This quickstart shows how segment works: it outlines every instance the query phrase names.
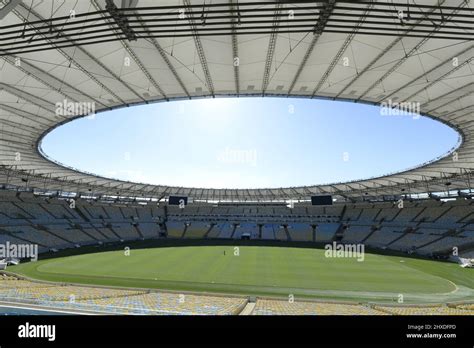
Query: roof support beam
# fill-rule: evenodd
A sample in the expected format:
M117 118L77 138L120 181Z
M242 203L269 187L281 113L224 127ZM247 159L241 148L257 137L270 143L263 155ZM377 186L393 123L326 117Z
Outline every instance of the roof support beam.
M446 64L452 64L453 59L457 58L459 60L463 60L465 55L474 47L474 45L470 45L469 47L465 49L446 59L426 72L425 72L411 80L384 97L383 99L388 99L395 95L399 92L402 91L408 87L417 83L417 81L424 79L427 81L434 80L435 78L431 76L433 72L435 72L439 69L443 68Z
M422 88L418 90L409 96L405 98L405 101L412 99L416 96L432 87L434 85L442 81L448 76L452 74L466 65L473 61L474 59L473 57L472 57L461 64L460 64L456 67L450 70L441 76L436 79L432 81Z
M15 64L15 60L11 57L7 56L3 56L2 58L10 64L23 72L28 76L30 76L37 80L46 86L67 98L71 99L73 101L77 102L76 98L71 96L71 93L76 93L88 98L98 104L105 106L105 105L95 98L82 91L62 80L39 68L30 63L25 59L21 59L21 65Z
M0 20L2 20L22 1L20 0L10 0L7 4L0 9Z
M54 103L52 102L36 96L29 93L13 86L0 82L0 89L2 89L8 93L20 98L26 101L43 109L52 114L56 114L55 113Z
M380 84L389 76L394 72L407 60L413 55L418 52L421 47L430 40L431 36L437 33L447 21L452 18L452 14L456 14L459 10L455 10L450 13L442 23L436 27L420 41L408 52L400 59L393 66L371 85L359 96L357 100L361 100L370 92L376 87ZM460 6L460 7L464 6L464 3Z
M29 112L4 104L0 104L0 109L1 109L13 114L29 120L29 121L37 123L44 127L48 127L52 121L53 120L51 120L40 115L33 114ZM39 120L43 120L47 122L48 123L43 123Z
M359 30L360 26L362 25L370 11L371 8L373 8L373 4L369 4L364 13L359 20L357 24L353 29L351 33L348 35L343 44L335 56L332 60L329 66L321 78L320 78L318 83L314 89L312 93L312 99L316 95L325 83L341 58L351 43L353 39Z
M335 0L330 0L324 4L325 8L320 11L318 20L313 32L313 37L300 64L288 90L288 95L291 94L297 82L313 51L315 46L323 32L328 20L334 9L335 5Z
M270 76L270 72L275 51L278 33L278 20L280 12L281 4L279 3L276 5L272 28L270 36L269 41L265 63L264 72L262 82L262 93L264 96L268 86Z
M189 22L191 27L193 31L193 37L196 48L205 77L207 87L213 98L215 95L214 85L212 80L207 61L203 47L199 35L197 34L196 25L194 21L191 17L188 17ZM183 0L184 4L188 7L189 12L192 16L193 12L189 0Z
M396 45L401 42L405 35L409 34L411 30L415 29L417 25L421 23L424 20L420 20L411 25L410 30L408 30L402 34L394 40L373 59L371 61L366 67L362 70L338 93L335 98L339 97L351 86L358 80L367 72L373 68L377 62L391 50ZM433 13L435 10L431 10L428 14ZM443 0L439 3L441 4L445 2L445 0Z
M168 57L168 53L164 50L158 42L156 38L151 38L147 39L144 39L151 43L158 52L164 62L184 92L189 99L190 95L184 83ZM149 34L149 29L143 23L143 19L139 16L137 16L138 21L139 20L143 30Z
M231 22L232 30L232 44L233 62L234 72L235 90L237 95L241 94L240 93L240 79L239 64L236 64L236 59L239 59L238 46L238 41L236 33L236 21L238 25L238 22L235 18L232 18ZM232 12L236 11L236 7L234 5L234 1L239 1L237 0L230 0L230 8ZM237 5L238 7L238 2Z
M132 58L135 62L142 72L147 78L153 86L167 101L169 100L161 86L158 83L146 68L144 64L141 60L133 50L128 43L123 40L119 40L124 48ZM107 9L110 13L110 8L115 7L115 12L117 12L115 5L112 0L107 0ZM97 2L97 0L94 0L92 3L95 8L99 11L103 10ZM136 41L136 37L134 32L131 38L127 36L129 41ZM111 21L104 18L104 21L111 23ZM104 13L101 13L102 17L104 17ZM111 29L113 30L118 34L117 30ZM114 18L115 22L119 19ZM126 30L124 28L120 28L123 30Z
M111 95L116 99L123 104L127 103L108 87L101 82L82 65L77 62L79 61L73 58L78 58L85 61L92 59L96 64L98 62L80 47L75 48L57 48L57 51L63 55L68 61L72 63L105 91ZM44 21L46 20L34 11L27 8L23 3L14 10L14 12L23 22L27 22L27 17L31 21ZM48 42L54 47L57 47L52 39L42 33L41 27L35 25L31 27L36 29L37 33L43 37ZM104 71L102 76L107 76L110 74L106 71ZM103 70L102 66L98 69Z
M453 94L460 92L464 93L460 95L455 98L441 104L437 105L428 111L427 112L427 113L431 113L433 111L437 109L441 109L448 105L463 99L469 96L470 95L474 94L474 83L470 83L468 84L460 87L448 93L438 97L436 99L428 101L426 104L433 102L440 101L442 101L444 97L448 95Z
M121 13L118 9L113 0L106 0L106 9L112 17L114 21L119 27L122 33L126 36L129 41L136 41L137 39L135 32L130 27L128 23L128 18ZM126 8L123 6L132 5L129 1L128 5L126 1L122 0L122 8Z

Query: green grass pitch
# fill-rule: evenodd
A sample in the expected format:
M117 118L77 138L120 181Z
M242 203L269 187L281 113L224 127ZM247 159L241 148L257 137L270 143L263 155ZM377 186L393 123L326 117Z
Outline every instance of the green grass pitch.
M362 263L355 258L326 258L322 249L277 247L240 246L236 256L234 246L199 246L195 247L169 247L146 249L131 249L128 257L124 251L116 251L65 257L21 264L7 270L41 280L113 286L152 288L181 291L219 292L250 295L299 296L324 298L393 300L400 293L415 301L425 298L440 299L462 289L468 298L474 286L474 270L461 268L457 264L384 255L366 254Z

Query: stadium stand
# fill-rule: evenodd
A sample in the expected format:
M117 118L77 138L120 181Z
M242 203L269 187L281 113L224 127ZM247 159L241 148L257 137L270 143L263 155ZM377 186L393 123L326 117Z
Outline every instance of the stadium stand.
M335 234L338 229L340 225L339 223L320 223L316 225L316 230L315 239L316 241L325 242L330 242L334 238Z
M374 231L364 242L371 246L378 247L385 247L396 239L400 237L403 232L402 228L396 227L384 226L379 229Z
M173 315L234 315L239 313L247 303L247 299L242 297L198 295L160 292L145 290L116 289L100 287L65 285L58 285L50 283L34 282L18 279L14 277L0 275L0 300L9 302L34 304L59 309L66 309L74 311L89 311L108 314Z
M298 223L291 223L288 227L288 231L290 235L292 241L313 241L313 229L311 225L310 224Z
M370 226L362 225L352 225L351 223L345 231L342 240L343 243L355 243L360 242L366 239L372 231Z
M327 303L320 302L298 301L292 302L281 300L257 299L256 305L252 315L383 315L384 313L363 305L357 304Z
M110 314L163 315L237 315L242 311L248 302L247 298L241 297L210 295L200 295L184 293L174 293L148 290L111 288L50 283L32 281L19 279L15 277L0 274L0 301L6 301L10 303L29 304L47 306L52 309L66 309L72 311L83 311ZM258 298L251 315L474 315L474 304L468 303L416 305L400 305L341 302L320 302L304 300L291 302L287 300Z
M370 247L388 249L430 256L449 253L454 245L462 251L472 249L474 242L473 206L470 200L460 199L443 202L428 200L405 202L401 209L396 202L357 203L328 206L311 206L306 203L296 204L292 207L264 205L232 206L218 206L203 203L186 205L185 210L175 206L137 204L124 204L78 199L74 208L68 200L48 196L34 195L30 192L17 193L0 189L0 240L33 243L38 244L40 252L102 243L153 238L228 239L239 239L243 237L252 239L327 243L336 240L343 243L363 243Z
M209 223L197 221L193 221L195 222L191 222L189 226L187 227L186 232L184 236L186 238L203 238L206 234L210 227Z
M474 311L466 307L458 306L460 307L451 307L444 305L414 306L394 306L378 305L373 308L388 314L397 315L474 315Z

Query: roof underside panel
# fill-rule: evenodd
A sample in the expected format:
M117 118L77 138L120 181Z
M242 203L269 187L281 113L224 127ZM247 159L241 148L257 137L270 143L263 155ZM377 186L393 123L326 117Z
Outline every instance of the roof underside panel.
M303 199L315 194L328 193L349 197L365 195L395 195L408 191L414 193L446 189L445 183L448 179L452 187L465 188L465 178L474 168L473 121L474 89L473 4L462 0L439 1L431 0L401 2L379 1L356 4L352 2L264 1L217 1L139 0L134 8L122 8L122 1L105 0L46 2L23 0L0 21L4 38L0 45L0 176L1 184L38 186L43 189L86 192L97 194L163 197L173 194L189 195L195 199L224 200L266 200ZM95 113L136 104L194 98L235 95L325 98L394 106L398 103L419 110L421 114L438 119L457 129L462 136L462 142L446 156L403 172L359 181L305 187L239 190L172 187L125 182L78 171L45 158L38 147L42 137L55 127L84 115L79 112L58 112L69 103L93 106Z

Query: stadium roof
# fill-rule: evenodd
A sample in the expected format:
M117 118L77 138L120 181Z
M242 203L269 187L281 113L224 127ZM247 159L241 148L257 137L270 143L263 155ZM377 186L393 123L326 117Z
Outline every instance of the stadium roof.
M328 193L349 197L365 195L392 195L471 187L470 174L474 166L474 100L473 59L474 21L473 4L463 0L371 1L267 1L232 0L200 1L105 0L83 1L70 0L55 1L0 0L0 125L0 184L72 192L162 198L172 195L186 195L196 199L219 200L258 200L305 199L312 195ZM163 186L119 181L68 168L45 157L39 149L42 137L57 126L81 116L81 110L58 110L58 105L92 106L96 113L145 103L222 96L268 96L318 98L394 106L397 102L412 109L419 106L421 114L441 121L458 130L461 136L460 146L444 157L410 170L368 180L312 186L268 189L212 189ZM395 133L391 142L411 141Z

